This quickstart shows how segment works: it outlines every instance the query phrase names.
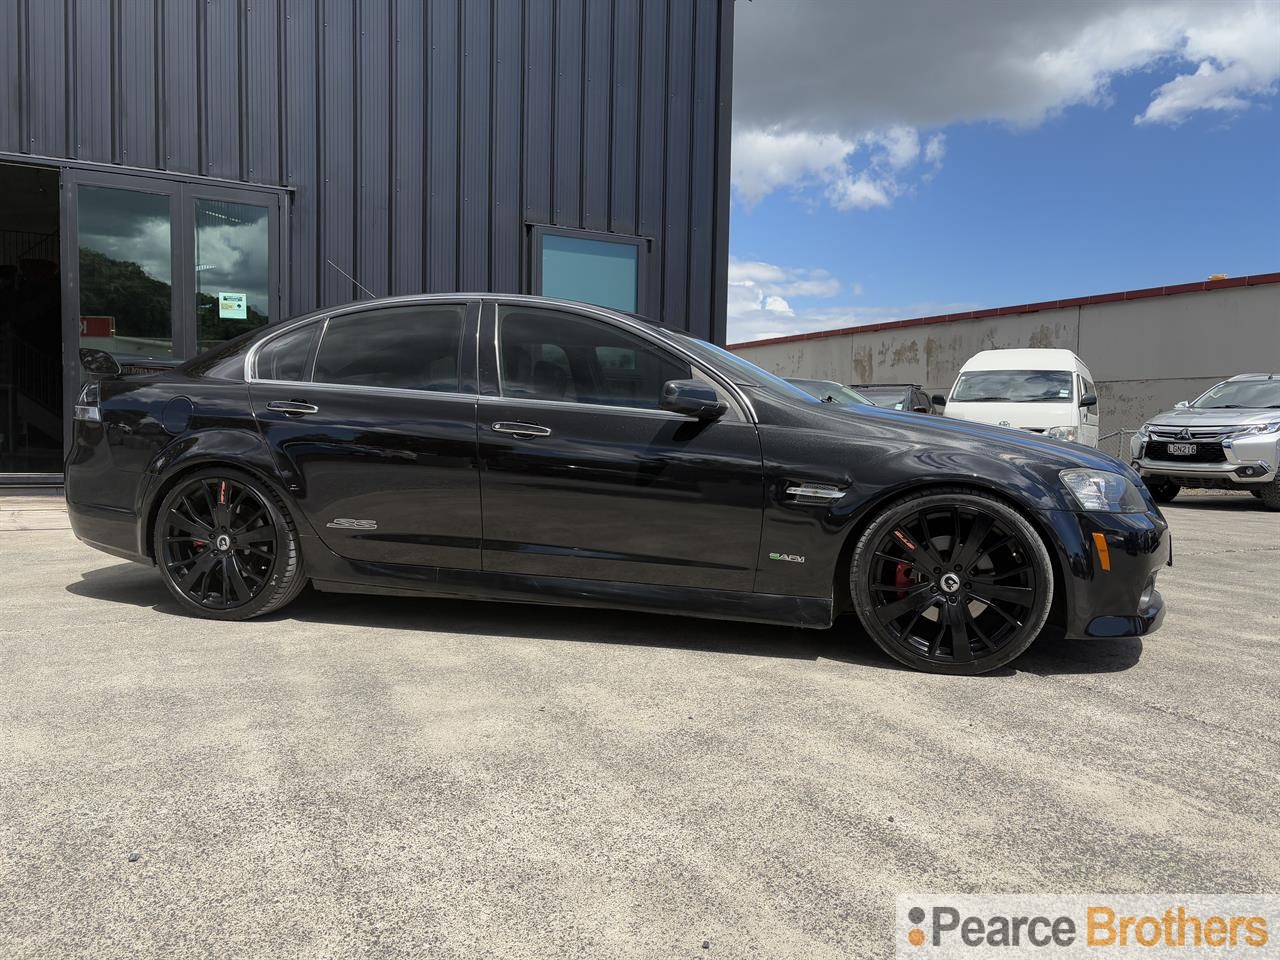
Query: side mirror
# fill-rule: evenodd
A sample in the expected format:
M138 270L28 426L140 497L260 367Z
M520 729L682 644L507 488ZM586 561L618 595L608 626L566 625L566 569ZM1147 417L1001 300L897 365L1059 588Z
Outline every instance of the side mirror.
M930 407L919 405L912 408L913 412L917 413L926 414L930 412Z
M1178 409L1188 408L1190 405L1188 401L1182 400L1184 401L1179 401L1174 404L1174 407Z
M88 374L101 378L108 378L118 376L122 373L122 368L116 359L106 351L94 348L80 348L79 355L81 366Z
M1080 398L1079 405L1081 408L1096 407L1099 399L1095 393L1086 393Z
M715 390L710 386L697 380L671 380L664 384L659 408L703 420L714 420L723 416L728 410L728 405L718 397Z
M931 398L932 403L936 406L945 406L947 402L947 398L943 395L939 394L934 394Z

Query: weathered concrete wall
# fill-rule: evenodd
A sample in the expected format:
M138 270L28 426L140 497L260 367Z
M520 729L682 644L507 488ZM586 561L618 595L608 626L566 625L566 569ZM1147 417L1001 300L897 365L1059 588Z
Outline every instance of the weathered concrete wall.
M1154 414L1193 397L1222 379L1241 372L1280 372L1280 282L1258 285L964 320L906 326L811 339L733 346L734 352L781 376L824 378L846 383L911 382L924 384L930 392L947 393L964 362L981 349L1023 347L1065 347L1077 353L1093 373L1099 393L1102 434L1133 429ZM1118 446L1114 439L1102 445L1113 453Z

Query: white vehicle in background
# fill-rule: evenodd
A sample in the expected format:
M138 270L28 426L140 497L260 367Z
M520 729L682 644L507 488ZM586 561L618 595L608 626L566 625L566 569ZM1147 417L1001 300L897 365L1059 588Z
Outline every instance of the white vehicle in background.
M945 403L945 417L1026 430L1054 438L1097 447L1099 434L1097 400L1092 375L1080 359L1068 349L996 349L978 352L964 364L948 397L934 396L934 404Z

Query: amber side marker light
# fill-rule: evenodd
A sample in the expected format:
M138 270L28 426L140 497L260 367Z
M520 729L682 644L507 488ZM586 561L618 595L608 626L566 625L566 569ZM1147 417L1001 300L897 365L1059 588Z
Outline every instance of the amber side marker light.
M1099 557L1101 567L1104 572L1110 572L1111 568L1111 564L1109 550L1105 535L1099 531L1092 534L1092 535Z

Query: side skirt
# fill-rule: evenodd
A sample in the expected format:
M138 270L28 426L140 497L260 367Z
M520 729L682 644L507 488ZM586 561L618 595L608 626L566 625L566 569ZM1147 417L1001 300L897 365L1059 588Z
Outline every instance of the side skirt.
M833 621L832 599L784 596L655 585L549 577L344 560L331 556L324 577L311 576L314 587L324 592L439 597L603 608L774 624L819 629L830 627ZM340 565L348 568L340 572L334 568Z

